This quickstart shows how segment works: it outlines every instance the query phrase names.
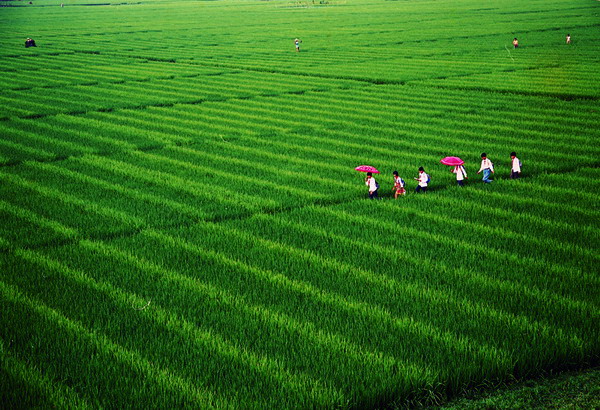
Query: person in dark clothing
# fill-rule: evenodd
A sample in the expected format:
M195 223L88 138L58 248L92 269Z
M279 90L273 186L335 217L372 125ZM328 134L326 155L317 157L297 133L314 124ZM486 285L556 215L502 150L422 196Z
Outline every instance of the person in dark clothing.
M27 38L25 42L25 47L27 48L32 47L36 47L35 41L33 39L29 38Z

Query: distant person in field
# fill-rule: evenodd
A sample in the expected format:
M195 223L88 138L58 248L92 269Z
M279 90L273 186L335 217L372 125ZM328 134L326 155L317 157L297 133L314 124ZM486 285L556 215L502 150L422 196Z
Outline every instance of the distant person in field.
M488 183L493 182L490 178L491 173L495 173L493 166L493 164L489 158L487 158L487 154L482 152L481 156L482 160L480 170L476 173L479 174L483 171L483 182Z
M426 193L428 184L430 179L428 174L426 173L425 172L423 167L419 167L419 176L413 179L418 180L418 184L416 188L416 193L422 192Z
M512 161L510 178L513 179L517 179L520 177L521 169L521 164L520 160L516 157L516 153L512 152L510 155L511 161L511 163Z
M370 199L374 199L378 197L378 190L379 186L374 177L373 177L371 172L367 172L365 180L365 184L368 186L369 196Z
M515 37L512 42L513 45L515 49L519 47L518 39Z
M393 173L394 179L394 185L393 189L395 192L394 198L397 199L399 195L405 195L406 193L404 180L400 177L399 176L398 171L394 171Z
M303 42L299 39L297 37L294 41L296 52L300 52L300 43Z
M567 34L566 39L566 43L567 45L571 44L571 38L570 34Z
M464 180L468 178L467 175L465 168L461 165L451 168L451 172L455 174L456 176L457 184L462 187L464 186Z
M36 44L34 40L30 38L27 38L25 42L25 47L27 48L32 47L36 47Z

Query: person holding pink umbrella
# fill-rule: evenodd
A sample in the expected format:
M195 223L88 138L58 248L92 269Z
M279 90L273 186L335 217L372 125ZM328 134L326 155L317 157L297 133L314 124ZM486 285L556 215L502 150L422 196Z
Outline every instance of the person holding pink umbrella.
M365 180L365 184L369 187L369 197L370 199L374 199L378 197L378 191L379 185L376 181L371 172L367 172Z
M464 187L464 180L468 178L467 175L466 171L463 165L458 165L451 169L452 170L450 171L456 175L457 184L462 187Z

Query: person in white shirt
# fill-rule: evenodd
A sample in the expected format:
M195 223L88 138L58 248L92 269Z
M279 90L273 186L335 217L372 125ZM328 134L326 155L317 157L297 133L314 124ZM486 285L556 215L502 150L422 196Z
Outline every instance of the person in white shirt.
M489 179L491 173L495 173L493 166L493 164L489 158L487 158L487 154L482 152L481 156L482 160L480 170L476 173L479 174L483 171L483 182L488 183L492 182L494 180Z
M512 163L511 169L511 173L510 178L513 179L517 179L520 177L521 169L521 164L520 160L516 157L516 153L512 152L510 155Z
M374 199L378 197L378 185L374 177L373 177L371 172L368 172L366 177L365 179L365 183L369 188L369 197L370 199Z
M418 193L422 191L425 193L427 189L429 178L428 174L426 174L423 167L419 167L419 176L413 179L418 180L418 184L416 188L416 192Z
M462 187L464 186L464 179L468 179L467 174L465 168L461 165L457 166L455 166L451 171L451 172L456 174L456 176L457 184Z
M394 185L393 190L395 190L395 194L394 197L396 200L399 195L405 195L406 191L404 187L404 180L400 177L399 176L398 171L394 171L393 173L394 177Z

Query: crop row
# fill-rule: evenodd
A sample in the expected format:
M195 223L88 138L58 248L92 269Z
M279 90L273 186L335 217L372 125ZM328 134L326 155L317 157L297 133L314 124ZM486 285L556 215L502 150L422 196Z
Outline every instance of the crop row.
M199 106L175 106L170 108L153 108L142 111L115 111L110 113L91 113L84 117L52 117L35 121L20 120L2 123L5 134L11 136L0 143L7 159L34 157L42 159L55 155L80 155L87 152L103 152L134 149L136 146L120 140L134 138L141 144L157 144L198 141L198 137L211 136L212 143L202 147L217 154L220 152L211 148L236 150L237 145L244 145L244 150L253 146L268 146L277 152L295 152L294 157L314 160L328 158L341 166L352 166L352 161L370 161L376 157L386 168L398 168L398 161L437 163L435 153L420 153L419 140L440 141L438 151L470 152L472 158L477 158L479 151L514 150L515 145L507 147L505 142L500 145L491 142L485 144L464 141L460 144L447 137L440 136L452 132L449 127L444 132L444 120L434 121L434 125L419 124L414 121L399 123L399 115L383 116L379 122L375 113L376 104L365 104L363 108L374 107L360 115L358 103L356 109L339 109L343 117L324 115L301 96L295 96L295 106L290 97L269 97L255 101L246 100L243 104L212 103ZM536 156L536 162L532 170L551 169L582 161L584 152L561 154L559 159L546 158L550 153L536 147L537 142L517 142L519 151L527 149L530 156ZM371 160L359 152L364 152L364 136L367 133L372 136L369 140ZM416 115L432 112L425 107L408 110ZM223 145L231 136L243 135L243 140ZM326 100L328 105L318 105L328 110L335 110L334 101ZM261 135L292 136L284 142L281 138L264 138ZM407 136L390 141L388 136L399 133ZM460 134L464 136L471 133L474 142L479 134L467 130ZM390 147L398 153L410 152L405 159L402 154L389 155ZM338 129L350 119L353 127ZM549 145L560 151L563 142ZM320 102L324 93L318 93L313 96ZM387 129L377 124L389 124ZM239 169L243 170L251 165L249 163ZM410 172L404 165L403 172ZM540 140L545 134L539 133Z
M223 71L204 67L155 62L145 62L129 61L118 64L100 64L93 62L65 59L64 64L67 66L57 69L58 62L52 61L50 67L46 66L48 60L42 60L37 66L34 74L30 71L24 71L23 73L11 72L3 78L0 87L6 90L29 88L43 88L101 83L120 83L130 81L146 81L150 79L161 78L188 77L210 75ZM13 67L9 65L4 68L10 71Z
M216 127L220 124L247 132L251 130L264 134L267 129L277 134L288 134L293 130L288 143L313 147L318 142L320 146L319 151L331 153L331 157L345 153L352 153L356 156L364 156L358 151L371 150L373 158L390 158L390 151L397 152L394 156L395 160L412 161L421 156L430 157L432 153L421 153L420 145L424 139L431 145L435 141L439 141L439 145L434 151L470 152L475 159L482 150L504 150L506 155L511 149L526 150L532 156L536 155L536 167L543 168L542 163L563 165L571 161L578 161L589 156L589 151L562 155L553 159L551 154L533 142L516 140L514 145L507 147L505 136L501 139L502 143L495 142L495 134L504 128L496 126L496 132L490 132L488 141L483 144L477 141L481 134L466 128L460 130L461 141L456 141L457 122L454 128L443 128L444 120L431 120L432 124L424 124L416 122L416 113L413 122L401 123L396 115L386 128L385 116L378 121L374 113L367 117L349 112L346 116L336 118L335 114L322 114L318 108L303 108L300 102L304 98L295 98L297 105L289 108L289 116L282 112L282 104L276 105L271 98L248 101L238 104L225 102L198 106L178 106L167 109L155 108L139 113L138 117L152 123L170 122L169 118L179 118L183 127L187 119L201 129L211 127ZM373 123L365 125L359 125L367 118ZM563 146L563 141L556 143L557 148ZM540 133L538 139L544 139L544 134ZM369 140L365 141L364 135L370 135ZM214 120L219 112L220 120ZM200 121L206 124L203 128ZM348 123L353 124L346 129ZM101 115L109 116L115 113Z
M476 74L467 78L458 78L427 81L426 84L439 84L464 89L482 87L492 89L509 90L513 91L522 90L526 92L555 94L560 95L590 97L599 97L599 90L595 82L596 72L592 70L586 72L574 67L569 66L559 68L545 69L523 72L518 75L510 73Z
M146 81L142 83L97 84L85 87L77 86L51 89L11 91L5 92L1 100L7 115L23 115L24 111L39 114L50 114L73 111L80 112L94 109L111 108L122 106L135 106L153 104L164 104L180 102L196 102L206 99L220 99L230 97L239 97L288 92L302 92L308 89L329 88L333 85L323 79L313 79L302 77L291 79L277 74L261 75L247 74L183 78ZM346 86L348 82L337 81L334 86ZM20 101L19 106L14 106L14 101Z
M570 332L585 332L590 307L555 295L556 305L546 302L551 293L533 290L468 270L438 269L425 258L415 258L414 250L405 256L395 250L330 234L318 229L286 223L291 230L286 241L271 241L262 231L260 235L245 233L249 225L226 227L200 225L173 236L153 231L143 231L140 237L118 240L113 246L83 241L80 246L49 251L74 266L58 266L52 276L59 275L56 292L64 291L58 284L70 284L72 272L86 272L117 290L122 287L145 297L134 299L136 306L143 306L147 297L159 310L168 303L172 324L185 320L210 327L212 339L221 334L231 335L233 344L261 356L274 357L295 375L300 368L316 379L327 379L343 393L359 381L365 393L371 389L385 396L395 382L422 385L426 373L439 375L428 382L441 382L458 387L453 380L480 380L482 370L500 375L507 371L528 372L534 362L548 362L524 348L531 339L544 345L546 354L557 360L580 343ZM101 313L87 314L81 309L90 309L99 296L77 285L73 293L87 303L62 303L48 290L36 296L49 303L59 303L68 316L81 317L97 330L128 346L127 333L147 341L141 351L149 360L184 373L181 377L197 377L201 369L193 369L188 363L211 365L215 359L224 366L221 355L174 365L177 355L164 352L162 345L174 346L166 338L172 339L170 328L157 330L122 319L117 330L109 319L101 320ZM354 261L370 250L378 258L391 258L393 271L403 273L402 279L383 275L380 267L361 268L360 264L343 262L346 252L324 253L324 247L311 249L314 244L323 243L324 238L339 251L350 246L355 255ZM34 280L26 275L12 275L9 280L18 282L18 286L37 293ZM260 218L251 225L262 230L282 219ZM452 279L452 272L479 292L460 290ZM124 269L145 278L154 277L161 280L139 281L133 276L116 274ZM438 360L458 361L449 373L446 366L440 372ZM130 317L119 306L110 308L111 316ZM332 354L336 355L339 367L332 369L324 365ZM564 309L562 319L545 310L552 307ZM526 313L505 313L508 302ZM222 314L233 308L238 313L239 321ZM295 235L303 244L286 245ZM202 262L202 270L198 270L189 257ZM320 353L315 350L315 336L328 343L316 345ZM491 296L500 305L500 309L492 308ZM316 234L325 236L316 242L311 239ZM249 375L251 383L260 383L254 375ZM464 362L477 364L472 368L464 368ZM487 346L488 340L496 340L497 346ZM244 391L242 395L246 401L251 393ZM383 363L372 360L383 355ZM270 337L264 338L265 329L269 329ZM587 348L582 345L580 351L584 355ZM134 330L144 328L146 335ZM513 370L515 359L521 363ZM235 306L227 307L234 300L238 301ZM441 273L447 280L439 282ZM205 354L202 348L194 354Z
M361 195L361 182L348 176L354 171L332 164L324 165L305 163L302 159L288 158L285 154L265 153L263 149L244 147L238 148L222 141L216 147L228 150L227 154L181 147L172 147L153 154L138 152L123 154L117 159L88 156L57 164L29 163L19 169L19 176L4 175L3 197L11 199L12 204L5 211L18 217L5 220L8 224L4 230L19 243L45 243L52 240L52 236L39 235L19 237L19 231L14 228L23 221L35 222L35 217L15 213L15 206L35 211L42 218L56 218L90 235L132 231L143 226L168 226L191 223L199 219L229 216L243 216L253 211L355 198ZM535 230L542 236L570 238L579 244L578 237L594 237L593 231L572 233L569 223L583 223L587 226L595 226L595 212L582 206L594 203L588 196L567 188L543 188L531 182L524 181L511 187L512 195L501 194L506 184L494 192L478 191L466 191L461 196L462 200L469 198L474 201L482 195L489 197L491 202L510 208L518 218L524 211L529 217L534 213L540 222L524 220L538 225ZM561 205L559 209L568 210L563 227L555 222L545 227L544 222L548 214L555 215L559 208L551 202L558 199L568 201L577 200L580 207ZM524 255L541 245L534 240L531 246L519 246ZM576 248L566 246L564 250L554 249L554 253L578 252ZM319 174L306 170L306 166L319 167L324 171ZM72 221L71 212L82 214L81 218ZM589 255L584 253L580 261L586 266ZM140 185L144 186L152 192L137 192ZM533 189L537 196L529 200L528 193ZM586 182L576 180L569 185L576 186ZM386 190L386 177L379 180ZM510 237L506 242L507 250L511 245ZM56 203L62 204L57 213Z

